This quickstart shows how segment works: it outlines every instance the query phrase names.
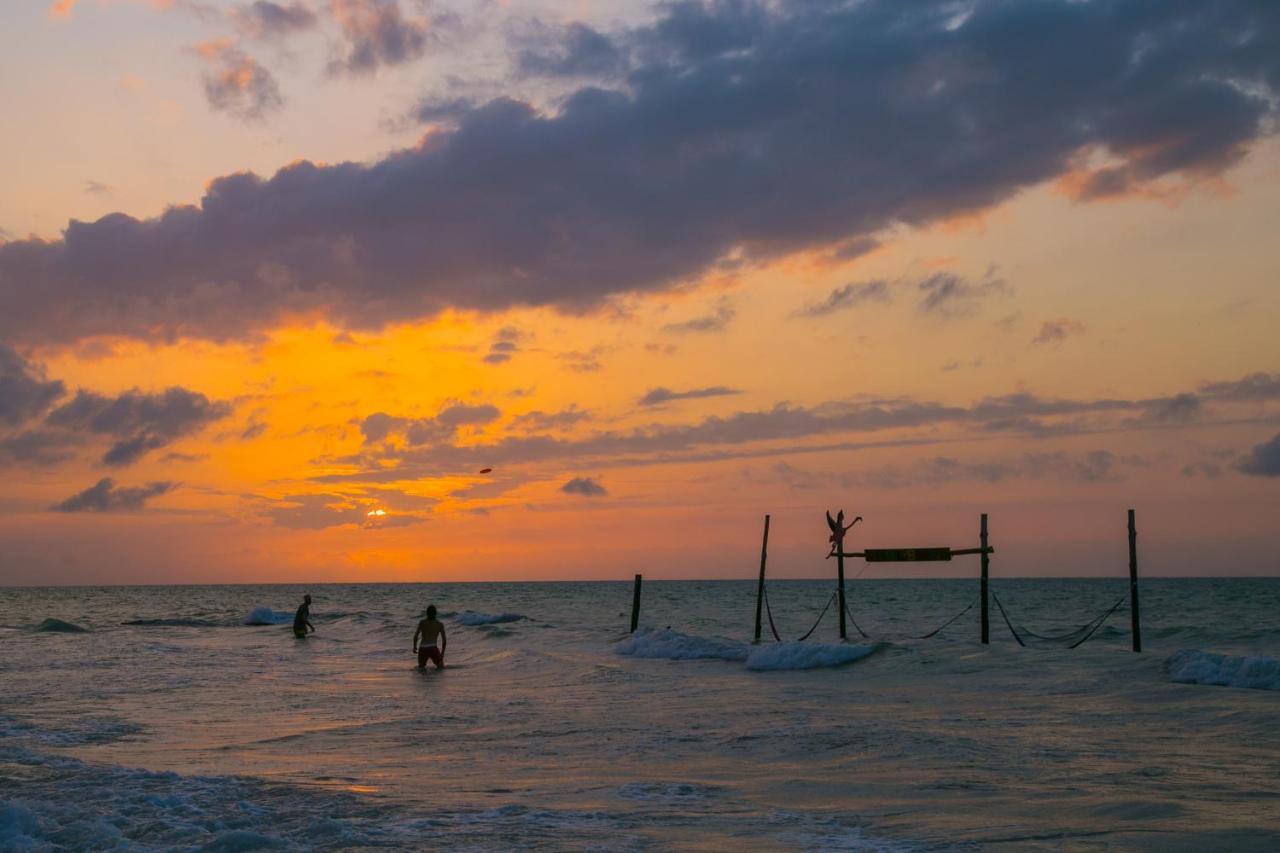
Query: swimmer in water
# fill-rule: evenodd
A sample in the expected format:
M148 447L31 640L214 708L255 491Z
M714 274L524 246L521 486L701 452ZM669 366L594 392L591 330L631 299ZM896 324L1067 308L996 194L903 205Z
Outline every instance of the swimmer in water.
M437 618L437 608L431 604L426 611L425 617L419 622L413 638L413 649L418 657L418 669L424 672L428 660L432 661L437 669L444 669L444 654L447 644L447 638L444 626ZM437 649L437 639L440 645Z
M296 638L301 639L306 638L309 628L312 633L316 630L309 620L309 608L312 600L310 595L306 594L303 602L296 611L293 627L293 632Z

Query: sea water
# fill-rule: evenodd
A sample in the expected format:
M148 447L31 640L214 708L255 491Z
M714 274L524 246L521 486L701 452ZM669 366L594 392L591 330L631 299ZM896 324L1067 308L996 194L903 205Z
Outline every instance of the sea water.
M630 583L593 583L55 588L0 589L0 849L350 849L354 848L820 850L1280 850L1280 579L1143 581L1143 654L1132 653L1127 602L1084 645L1013 638L993 603L990 645L980 645L976 581L859 581L849 583L850 642L840 643L834 606L806 642L798 642L831 596L831 581L770 582L769 607L783 641L753 644L754 582L645 582L640 631L629 635ZM1052 637L1086 624L1125 596L1126 583L1112 580L996 580L992 585L1017 629ZM448 633L447 669L420 673L410 648L414 626L428 602L438 605ZM314 636L297 641L288 624L304 592L313 594ZM931 640L913 639L974 606Z

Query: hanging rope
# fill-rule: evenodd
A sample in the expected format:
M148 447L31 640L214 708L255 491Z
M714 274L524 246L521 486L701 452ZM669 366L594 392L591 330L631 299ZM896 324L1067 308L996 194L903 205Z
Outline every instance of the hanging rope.
M816 629L821 622L831 604L835 599L837 594L833 592L831 597L828 600L822 611L813 625L806 634L799 638L799 641L804 641L808 639Z
M1079 640L1072 644L1068 648L1073 649L1084 643L1094 635L1102 626L1106 621L1120 606L1127 599L1128 595L1127 593L1123 596L1097 621L1097 625L1087 634Z
M908 639L929 639L936 635L969 611L974 606L971 602L968 606L945 622L935 630L926 634L914 637Z
M1085 625L1064 634L1050 636L1037 634L1024 627L1022 632L1030 637L1051 642L1058 642L1068 640L1075 637L1080 637L1066 647L1070 649L1075 649L1091 638L1105 623L1108 619L1124 602L1129 597L1127 593L1119 598L1113 605ZM1021 646L1025 647L1026 643L1020 637L1003 605L993 591L992 597L1000 611L1011 633Z
M864 639L868 639L869 635L856 623L846 601L845 608L846 614L850 622L853 626Z
M767 592L767 586L763 586L764 601L770 627L776 642L782 642L781 638L774 622L769 604Z
M965 608L950 618L937 628L923 635L910 636L905 639L923 640L931 638L935 636L970 610L974 606L972 602ZM861 629L854 619L853 615L846 601L846 614L850 622L853 626L864 639L868 639L871 636Z
M1019 645L1025 647L1026 643L1022 639L1014 627L1005 609L998 598L992 590L991 595L1001 613L1008 628Z

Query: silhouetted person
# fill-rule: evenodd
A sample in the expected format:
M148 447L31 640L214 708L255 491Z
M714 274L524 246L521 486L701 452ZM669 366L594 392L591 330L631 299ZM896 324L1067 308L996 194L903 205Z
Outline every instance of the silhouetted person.
M427 608L425 617L419 622L413 638L413 647L418 656L418 667L420 671L425 670L427 661L431 660L437 669L442 669L444 665L444 653L447 646L447 638L443 624L436 619L437 609L433 604ZM437 638L440 642L437 649Z
M301 639L306 637L309 629L312 633L316 630L309 620L309 608L312 600L310 595L306 594L303 602L296 611L293 626L293 630L295 637Z

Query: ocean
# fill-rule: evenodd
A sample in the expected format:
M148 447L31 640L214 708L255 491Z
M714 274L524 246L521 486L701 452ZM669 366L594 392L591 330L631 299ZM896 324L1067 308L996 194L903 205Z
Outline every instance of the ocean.
M992 586L1027 645L1017 644L993 603L990 646L980 645L976 605L930 639L918 639L976 602L976 580L850 581L851 640L840 644L834 607L801 644L835 586L831 581L770 581L768 600L783 643L752 644L755 582L644 582L640 632L629 635L631 583L594 583L18 588L0 589L0 850L458 849L463 850L1028 850L1275 851L1280 839L1280 579L1142 580L1143 653L1132 653L1127 603L1074 650L1083 627L1126 595L1125 580L992 580ZM410 649L414 625L428 603L437 604L448 632L447 669L420 673ZM316 634L300 642L290 632L293 610L309 591Z

